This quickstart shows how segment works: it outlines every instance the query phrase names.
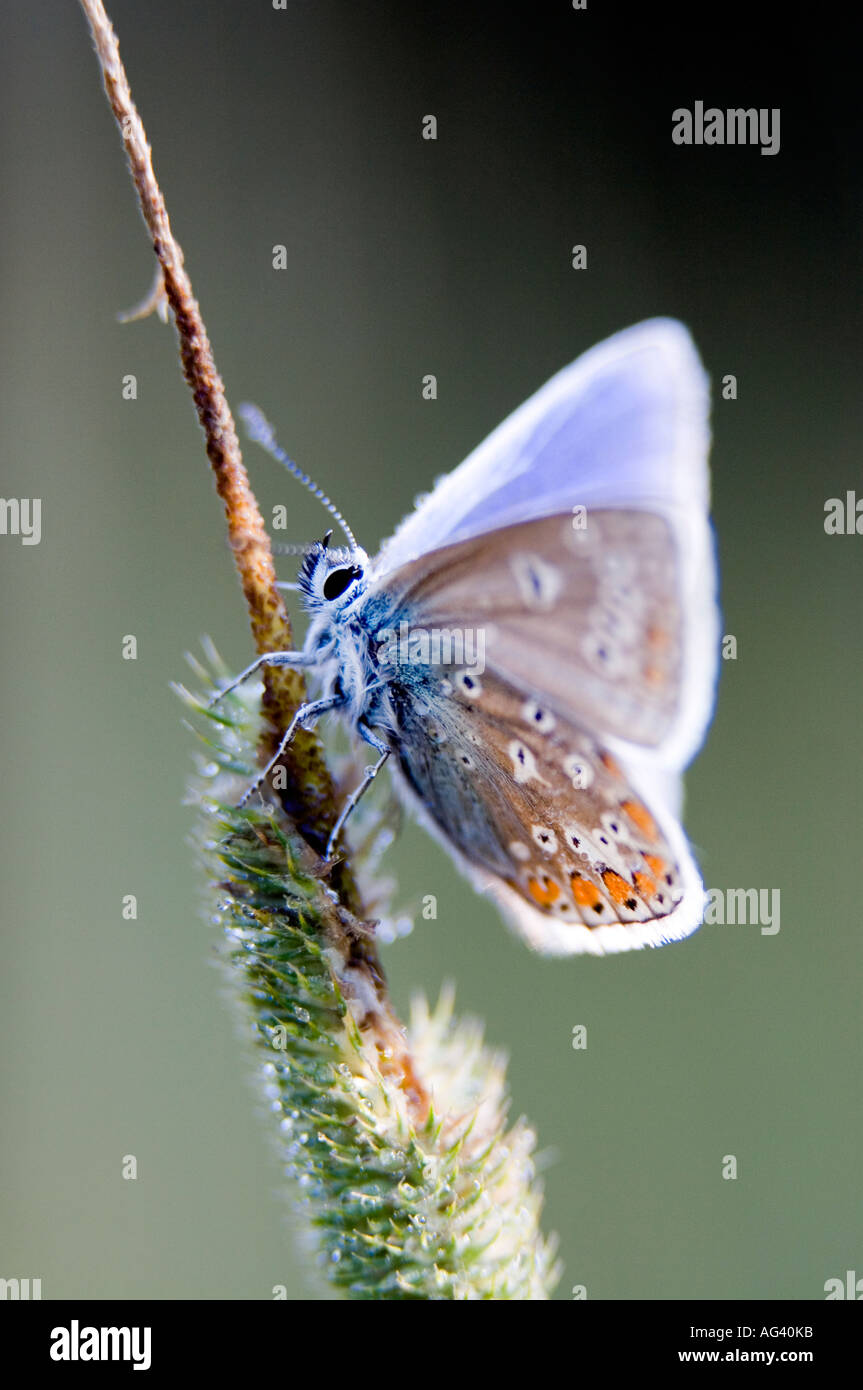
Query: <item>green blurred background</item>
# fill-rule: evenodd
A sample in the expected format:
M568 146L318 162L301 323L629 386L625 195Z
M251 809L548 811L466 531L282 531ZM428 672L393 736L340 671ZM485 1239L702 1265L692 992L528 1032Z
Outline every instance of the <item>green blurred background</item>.
M440 916L384 952L396 1004L454 979L460 1008L485 1018L489 1040L509 1050L514 1112L531 1116L546 1154L547 1228L559 1231L565 1270L558 1297L585 1283L589 1298L821 1298L825 1279L863 1268L860 1217L861 537L824 534L824 501L862 484L859 149L851 145L851 90L834 81L835 44L802 8L693 10L551 4L518 14L497 5L291 4L114 2L110 6L165 193L232 401L255 398L276 422L283 444L335 498L370 551L438 473L447 471L550 374L608 333L657 313L689 324L713 379L736 373L739 399L714 402L714 485L725 629L738 637L738 661L723 663L716 723L688 779L687 825L709 886L781 889L781 931L709 926L682 945L616 959L544 962L514 940L423 833L410 827L388 857L406 903L436 891ZM193 746L168 681L185 676L183 653L208 632L236 669L252 655L244 611L171 327L114 320L148 290L153 264L78 5L2 6L2 495L44 499L41 545L0 537L2 600L2 1186L0 1276L42 1278L43 1297L267 1298L274 1283L312 1297L311 1257L295 1242L270 1135L224 993L187 840L191 812L181 804ZM673 146L670 112L695 102L782 108L781 152ZM298 542L322 532L321 510L257 451L246 452L263 507L287 503ZM588 245L588 270L570 269L572 244ZM138 922L122 921L121 897L138 895ZM139 1157L138 1182L120 1178L125 1153ZM425 373L438 375L438 401L420 399ZM440 122L436 144L419 138L426 113ZM273 244L287 244L289 269L272 271ZM588 1051L571 1049L573 1025L588 1026ZM722 1181L723 1155L737 1155L739 1179ZM121 639L136 634L138 661L121 660ZM121 377L137 376L138 400L122 400Z

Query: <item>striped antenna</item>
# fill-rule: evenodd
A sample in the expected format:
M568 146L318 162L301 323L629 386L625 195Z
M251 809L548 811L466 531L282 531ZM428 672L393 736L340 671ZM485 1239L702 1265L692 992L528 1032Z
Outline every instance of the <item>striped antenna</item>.
M332 502L307 474L305 474L277 443L274 430L259 408L249 403L242 403L237 410L244 422L248 436L287 468L289 472L315 496L331 514L341 527L351 546L355 550L359 548L352 532L342 515Z

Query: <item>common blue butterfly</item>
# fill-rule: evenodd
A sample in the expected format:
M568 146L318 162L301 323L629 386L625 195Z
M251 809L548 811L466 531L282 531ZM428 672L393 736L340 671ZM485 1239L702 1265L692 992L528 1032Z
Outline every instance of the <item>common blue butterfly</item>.
M698 749L711 715L717 671L719 624L713 539L709 521L708 382L687 329L671 319L653 319L617 334L560 371L424 498L373 560L360 548L337 509L279 449L265 420L252 406L243 410L250 433L320 497L345 530L348 547L331 547L331 533L305 552L297 586L311 619L302 651L262 656L226 688L230 689L265 663L307 666L321 693L299 710L282 747L299 727L334 709L379 755L341 813L327 852L331 854L348 814L383 762L392 758L401 795L478 888L492 892L517 930L538 950L551 954L606 953L681 939L701 924L703 886L679 822L682 770Z

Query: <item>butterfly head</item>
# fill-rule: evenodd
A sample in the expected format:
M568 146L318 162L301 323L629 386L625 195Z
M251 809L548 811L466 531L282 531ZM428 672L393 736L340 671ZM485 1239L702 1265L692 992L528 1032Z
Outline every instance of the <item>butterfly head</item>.
M322 540L311 546L305 555L298 575L298 585L309 611L337 613L349 606L367 587L368 556L360 547L330 547L331 530Z

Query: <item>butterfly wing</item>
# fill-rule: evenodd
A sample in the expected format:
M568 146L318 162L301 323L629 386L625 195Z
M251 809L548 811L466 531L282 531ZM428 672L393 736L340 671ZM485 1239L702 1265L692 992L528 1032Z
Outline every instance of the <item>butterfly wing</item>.
M496 897L512 924L534 948L548 954L609 953L680 939L701 922L704 891L680 829L660 803L648 806L631 779L600 741L572 721L556 717L495 673L488 672L465 688L462 668L440 666L418 685L415 678L393 681L391 692L400 734L396 749L402 791L428 829L442 840L469 878Z
M708 519L708 383L687 330L673 320L657 319L632 327L594 348L559 373L498 428L424 500L383 547L373 572L379 583L401 591L400 570L416 561L423 572L440 570L429 553L525 522L573 513L574 506L586 508L588 538L592 513L620 508L664 521L668 536L663 549L674 569L676 641L679 645L676 711L657 742L658 721L639 729L635 704L630 701L631 720L619 704L612 735L626 723L630 740L643 749L657 749L661 766L675 771L687 763L700 744L712 710L717 665L718 617L713 541ZM557 682L574 686L585 670L566 634L557 644ZM470 601L483 578L477 571L444 597L455 622L468 623L459 601ZM554 625L555 632L580 596L577 578L571 574ZM658 528L645 519L646 546ZM529 606L521 626L533 630ZM622 580L611 596L622 598ZM506 657L514 659L517 638Z
M535 697L549 714L652 750L668 740L682 703L684 657L683 612L672 532L665 519L652 513L621 510L590 511L576 530L571 514L519 523L444 547L402 567L385 585L411 629L450 636L460 644L464 666L489 667L519 690Z
M473 639L471 657L418 672L387 674L401 782L419 815L476 881L496 894L516 927L541 951L602 953L681 938L701 922L704 889L674 812L680 772L700 743L712 709L718 654L716 575L709 519L707 381L688 333L672 320L653 320L609 339L557 375L439 484L385 545L374 567L370 597L386 622Z

